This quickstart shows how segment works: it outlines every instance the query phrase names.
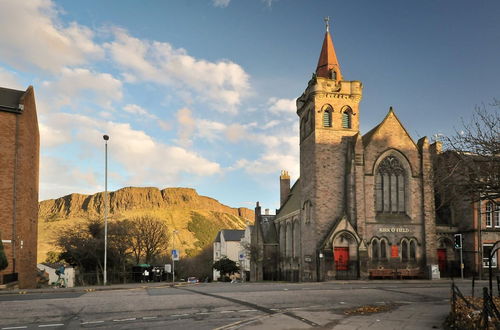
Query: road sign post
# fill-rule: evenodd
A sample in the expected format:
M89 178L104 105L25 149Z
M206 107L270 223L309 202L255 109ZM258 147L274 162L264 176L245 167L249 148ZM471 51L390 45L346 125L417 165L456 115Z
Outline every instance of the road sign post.
M463 275L464 270L463 257L463 238L462 234L455 234L454 237L454 241L455 249L459 249L460 251L460 264L461 278L463 281L464 277L464 273Z

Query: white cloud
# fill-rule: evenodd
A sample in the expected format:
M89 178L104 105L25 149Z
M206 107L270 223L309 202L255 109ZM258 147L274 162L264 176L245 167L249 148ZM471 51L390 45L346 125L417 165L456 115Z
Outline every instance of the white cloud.
M184 146L188 146L192 144L191 139L196 127L196 123L194 119L190 110L186 108L181 108L177 113L177 119L179 124L178 133L179 139L179 143Z
M0 59L20 70L26 70L26 67L33 67L57 73L62 67L80 65L86 63L89 58L100 58L104 53L101 47L93 42L93 32L86 27L81 26L74 22L64 26L58 19L59 11L51 0L32 0L28 1L10 0L1 0L0 5L0 45Z
M268 100L268 104L270 112L274 114L291 113L295 113L297 109L296 108L296 100L294 99L286 99L282 98L280 99L273 97Z
M122 29L114 28L115 41L105 45L112 57L125 71L123 74L129 82L149 81L169 86L189 99L195 97L199 101L209 102L217 111L234 113L244 97L249 94L249 76L238 64L225 60L214 62L194 58L181 48L177 49L168 43L141 40L128 35L126 31Z
M110 137L108 144L110 171L118 169L124 172L117 186L142 185L167 186L175 184L183 174L205 176L219 174L221 169L219 164L206 159L195 152L176 146L168 145L154 139L143 131L134 129L127 123L118 123L110 121L105 121L77 114L58 113L50 116L46 116L41 133L42 140L46 138L48 132L68 131L73 132L71 136L65 137L65 142L69 145L78 145L78 151L83 159L92 159L92 157L101 157L100 153L103 144L102 135L107 133ZM45 189L50 190L51 194L44 197L58 197L73 191L67 190L73 186L68 184L69 177L63 172L59 178L52 169L46 168L42 170L41 186L49 185ZM75 172L69 172L80 180L86 179L89 185L93 177L79 166L79 160L66 160L67 168L76 168ZM46 162L44 166L52 166L53 163ZM65 168L59 168L62 172ZM86 186L82 182L82 187Z
M87 69L78 68L72 69L65 67L55 81L45 81L42 85L46 94L52 97L51 105L58 107L65 105L75 104L78 98L85 96L87 100L90 98L104 107L110 107L112 102L121 99L123 95L122 90L122 82L107 73L99 73L93 72Z
M224 8L228 6L231 0L213 0L212 2L215 7L219 7Z
M13 72L0 68L0 87L3 87L13 89L23 90L27 87L23 87L18 78L16 74Z

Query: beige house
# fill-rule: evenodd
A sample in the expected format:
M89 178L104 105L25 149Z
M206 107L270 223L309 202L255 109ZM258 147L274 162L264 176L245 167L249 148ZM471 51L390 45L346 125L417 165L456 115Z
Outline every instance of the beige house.
M241 243L242 238L244 238L245 234L245 230L236 230L224 229L219 231L213 244L213 261L215 262L224 257L234 261L239 265L240 255L243 251ZM219 280L221 276L219 272L214 269L213 272L213 281Z

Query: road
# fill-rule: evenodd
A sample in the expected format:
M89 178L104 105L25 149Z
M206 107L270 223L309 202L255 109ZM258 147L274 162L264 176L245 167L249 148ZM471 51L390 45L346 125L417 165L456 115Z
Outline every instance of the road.
M367 326L383 329L414 329L439 328L449 310L450 283L442 281L414 281L410 282L396 281L354 281L349 282L301 283L212 283L171 287L167 285L129 287L115 290L70 292L63 289L46 292L31 291L26 294L0 294L0 329L74 329L89 328L112 329L264 329L270 328L277 329L321 328L328 329L362 329ZM345 313L366 305L381 306L385 309L382 313L361 315ZM461 282L464 294L470 294L470 282Z

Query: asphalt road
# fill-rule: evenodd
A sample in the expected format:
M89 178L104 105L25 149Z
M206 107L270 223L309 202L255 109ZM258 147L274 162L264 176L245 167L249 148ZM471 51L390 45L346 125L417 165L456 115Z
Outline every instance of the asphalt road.
M449 310L450 284L440 281L394 282L390 281L368 282L347 282L305 283L213 283L181 286L131 287L121 289L89 292L71 292L60 290L45 293L37 292L22 294L0 294L0 329L74 329L89 328L112 329L253 329L288 329L292 328L363 329L363 324L371 320L382 329L399 328L439 328ZM345 315L347 311L366 305L386 307L384 312L360 318L359 313ZM470 282L461 282L464 294L470 294ZM383 326L390 321L391 327ZM410 322L407 317L415 322Z

